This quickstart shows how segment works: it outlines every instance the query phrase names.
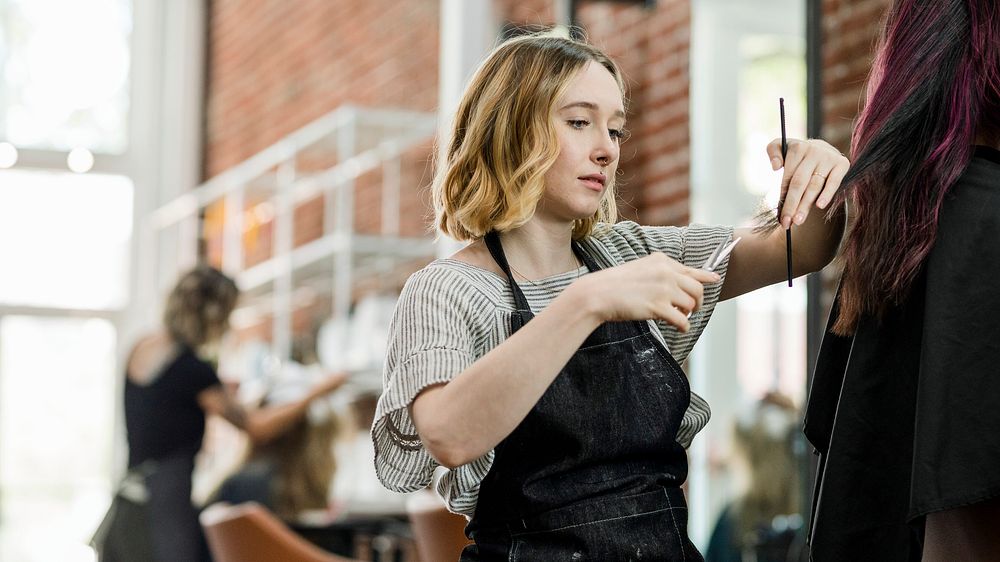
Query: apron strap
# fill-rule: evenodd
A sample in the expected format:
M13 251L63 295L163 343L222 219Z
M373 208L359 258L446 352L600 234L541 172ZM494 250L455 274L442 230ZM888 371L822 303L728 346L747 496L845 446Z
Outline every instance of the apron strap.
M495 261L507 277L514 298L515 310L512 316L512 334L534 317L526 298L514 278L500 241L497 231L491 231L483 237L488 250ZM577 242L573 241L572 248L577 257L584 263L590 272L599 271L601 268L593 259Z
M503 271L507 277L512 291L515 303L515 310L512 316L512 333L515 332L533 317L531 310L526 298L514 279L500 241L497 231L491 231L485 235L484 240L491 255L497 264Z

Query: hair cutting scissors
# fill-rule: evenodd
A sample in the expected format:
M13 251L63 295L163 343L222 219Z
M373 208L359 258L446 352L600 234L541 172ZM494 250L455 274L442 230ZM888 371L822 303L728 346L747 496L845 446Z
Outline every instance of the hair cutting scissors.
M732 251L737 244L741 241L742 237L722 242L712 253L700 269L710 272L714 272ZM692 312L687 312L687 318L690 318Z

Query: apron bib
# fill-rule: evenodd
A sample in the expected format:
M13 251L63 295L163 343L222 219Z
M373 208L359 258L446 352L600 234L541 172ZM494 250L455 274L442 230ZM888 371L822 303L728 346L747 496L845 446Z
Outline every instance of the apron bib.
M686 451L676 441L677 432L691 396L686 376L665 347L654 337L645 321L603 323L583 343L519 426L496 447L492 467L480 486L476 512L466 531L475 542L464 550L461 561L532 561L703 560L687 536L687 507L680 487L687 475ZM533 317L524 294L514 280L496 232L484 238L490 252L507 277L517 306L512 318L512 331L516 331ZM601 267L574 242L574 251L592 273Z

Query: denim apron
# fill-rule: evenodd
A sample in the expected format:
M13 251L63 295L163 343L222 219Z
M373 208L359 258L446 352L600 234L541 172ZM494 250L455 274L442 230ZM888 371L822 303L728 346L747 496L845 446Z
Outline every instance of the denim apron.
M686 376L664 346L654 337L645 321L603 323L582 344L523 421L495 449L493 465L481 484L476 511L466 531L475 542L463 551L461 562L492 561L699 561L704 560L687 537L687 507L680 487L687 475L686 453L675 438L691 396ZM497 235L491 232L484 239L494 259L507 276L517 306L512 318L512 333L533 317L525 296L514 280ZM592 273L601 267L574 242L574 251Z

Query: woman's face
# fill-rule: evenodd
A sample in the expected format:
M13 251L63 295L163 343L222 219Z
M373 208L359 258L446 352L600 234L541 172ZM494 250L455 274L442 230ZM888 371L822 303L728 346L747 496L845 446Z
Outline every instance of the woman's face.
M608 185L616 172L620 150L619 145L625 118L622 94L612 74L599 63L591 61L572 79L564 93L556 102L552 117L560 148L556 161L544 176L545 190L536 210L536 218L555 222L570 222L592 216L597 212Z

